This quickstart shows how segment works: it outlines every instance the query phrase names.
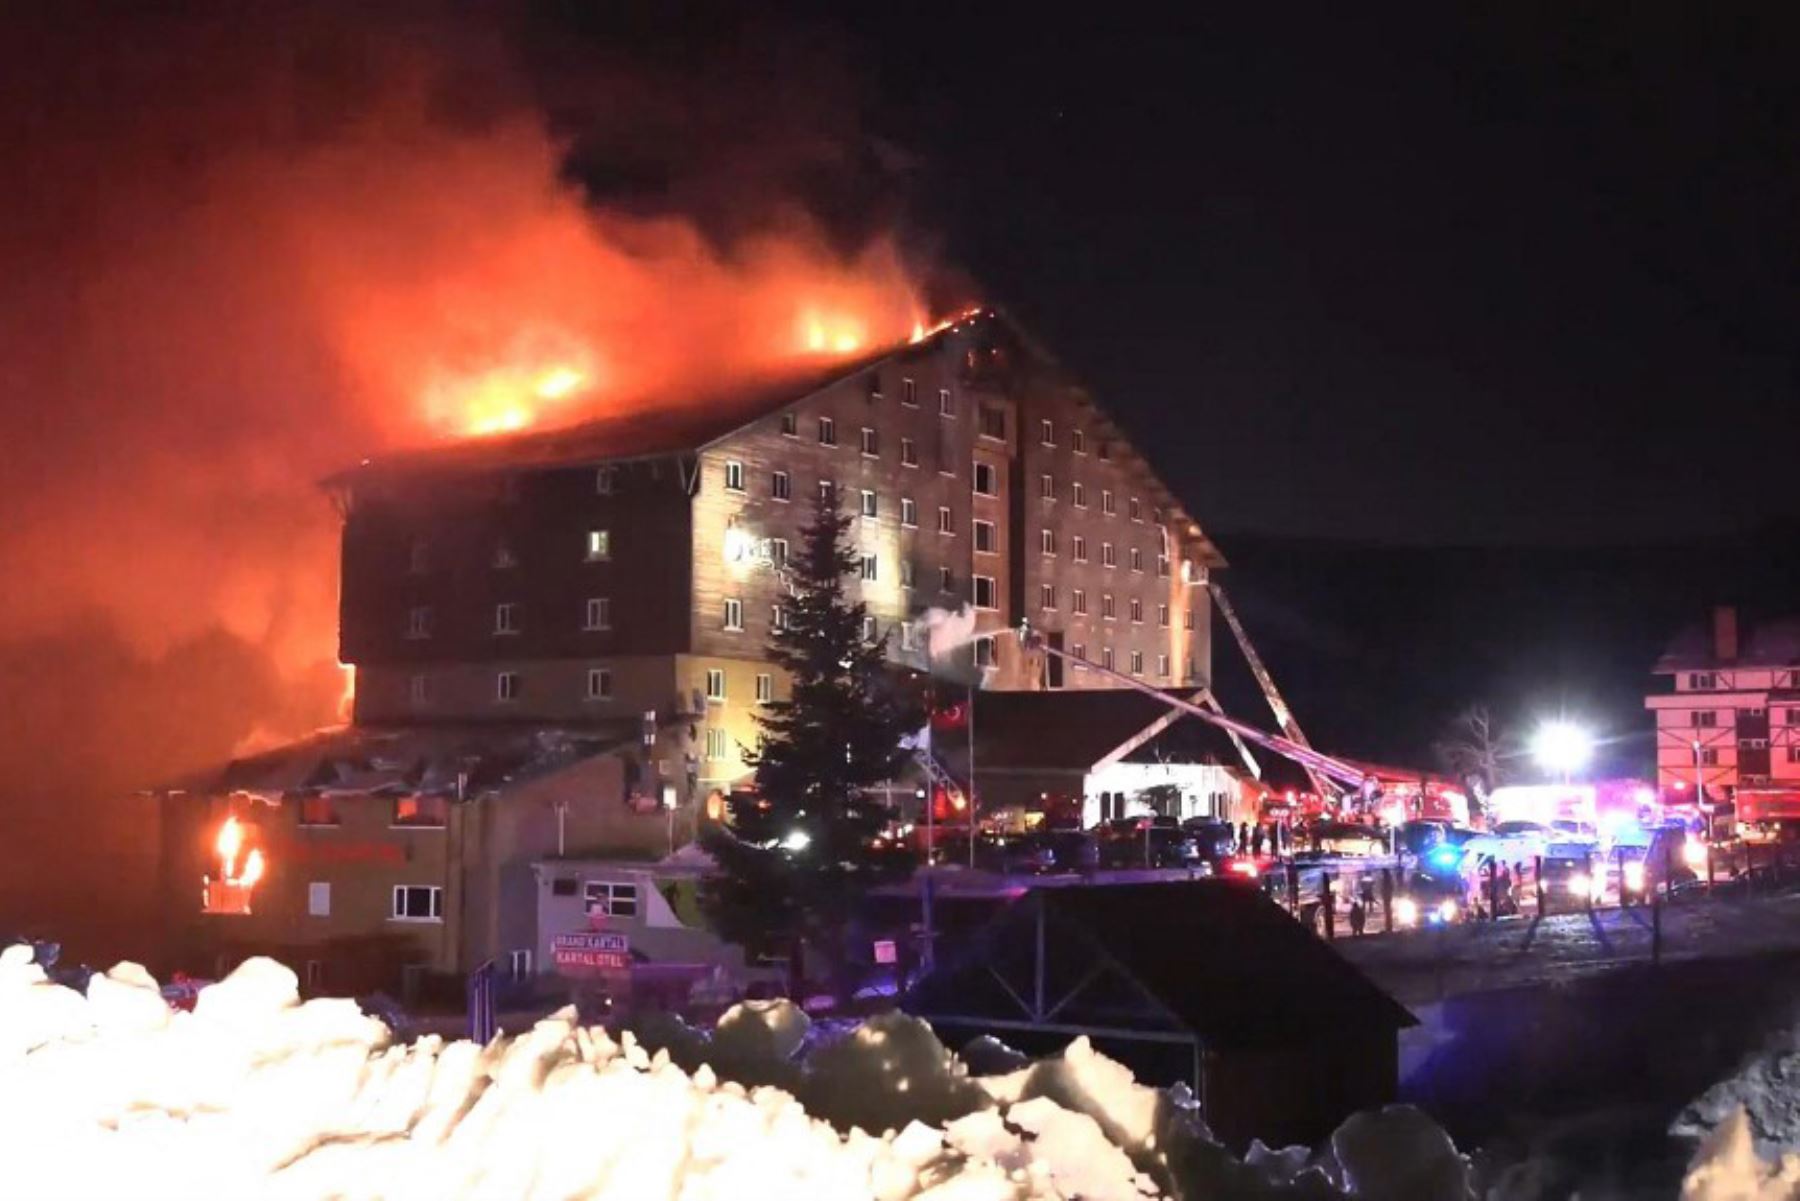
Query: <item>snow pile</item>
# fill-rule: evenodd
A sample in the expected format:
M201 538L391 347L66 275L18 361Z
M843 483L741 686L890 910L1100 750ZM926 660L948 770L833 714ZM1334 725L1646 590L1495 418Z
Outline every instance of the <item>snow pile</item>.
M1747 1132L1757 1153L1772 1158L1785 1153L1800 1152L1800 1026L1785 1031L1730 1078L1718 1083L1690 1103L1676 1118L1670 1130L1674 1135L1704 1138L1718 1130L1735 1115L1744 1112Z
M292 971L257 958L202 992L191 1014L169 1010L148 973L128 963L87 979L85 994L50 981L25 946L0 951L0 1195L25 1197L244 1198L252 1201L620 1198L1022 1201L1029 1198L1362 1201L1464 1201L1483 1194L1449 1138L1418 1111L1399 1106L1351 1118L1322 1150L1253 1148L1241 1162L1212 1140L1185 1090L1152 1090L1079 1039L1059 1057L976 1078L916 1020L893 1013L821 1042L801 1011L781 1001L737 1006L708 1034L667 1019L616 1032L578 1027L571 1009L485 1047L431 1037L397 1046L386 1027L345 1000L300 1001ZM1723 1123L1697 1157L1684 1194L1696 1201L1768 1201L1800 1195L1800 1157L1772 1165L1758 1158L1745 1117ZM991 1044L982 1057L1008 1066L1021 1061Z

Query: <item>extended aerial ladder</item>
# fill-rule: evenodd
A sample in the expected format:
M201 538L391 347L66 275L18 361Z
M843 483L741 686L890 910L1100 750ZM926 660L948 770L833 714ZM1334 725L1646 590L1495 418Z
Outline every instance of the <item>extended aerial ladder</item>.
M1310 751L1311 745L1254 646L1223 589L1216 581L1208 579L1208 589L1221 615L1230 629L1283 734L1293 744ZM1323 798L1335 796L1338 790L1327 774L1303 763L1316 794Z

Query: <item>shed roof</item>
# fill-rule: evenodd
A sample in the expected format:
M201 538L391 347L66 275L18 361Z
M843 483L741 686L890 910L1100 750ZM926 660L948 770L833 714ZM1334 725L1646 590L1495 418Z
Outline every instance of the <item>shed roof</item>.
M1185 882L1099 885L1035 890L1002 910L973 945L926 977L905 999L905 1009L928 1019L1043 1023L1190 1033L1212 1048L1268 1047L1311 1041L1322 1032L1389 1032L1417 1024L1411 1013L1258 890L1238 882L1202 880ZM1056 1011L1032 1015L1034 931L1041 913L1044 924L1046 999L1056 1001ZM1133 1017L1120 982L1134 982L1144 1002Z

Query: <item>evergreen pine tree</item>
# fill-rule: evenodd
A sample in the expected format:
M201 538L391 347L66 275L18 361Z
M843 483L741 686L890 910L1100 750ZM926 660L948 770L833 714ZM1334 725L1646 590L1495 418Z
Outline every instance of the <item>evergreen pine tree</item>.
M785 625L771 636L770 657L790 675L789 698L766 704L758 718L763 741L749 758L755 769L755 791L730 803L730 826L709 841L721 871L706 889L706 901L715 923L727 937L756 949L789 948L798 937L809 936L828 949L838 943L856 898L889 862L870 844L890 818L882 798L871 790L898 775L909 756L899 742L918 722L885 666L885 639L864 639L865 605L846 596L845 580L860 574L861 558L848 538L851 522L831 496L821 496L798 555L789 558Z

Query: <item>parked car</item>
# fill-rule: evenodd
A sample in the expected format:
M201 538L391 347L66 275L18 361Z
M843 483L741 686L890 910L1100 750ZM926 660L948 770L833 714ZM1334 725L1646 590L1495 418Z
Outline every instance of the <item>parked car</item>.
M1189 819L1182 824L1182 829L1194 840L1197 858L1215 866L1232 856L1236 849L1236 829L1228 822L1211 817Z
M1389 848L1387 836L1381 831L1354 823L1325 821L1317 823L1308 831L1307 839L1315 849L1324 854L1374 856L1388 853Z
M1100 862L1103 867L1117 869L1152 867L1157 868L1182 868L1195 864L1199 858L1197 841L1194 837L1165 819L1128 818L1115 820L1100 827Z
M1080 830L1051 830L1039 835L1050 853L1052 870L1059 872L1090 872L1100 867L1100 842L1094 835Z
M1604 859L1596 853L1593 844L1585 842L1553 842L1544 846L1541 854L1543 903L1545 912L1568 911L1586 908L1591 901L1598 902L1604 898L1608 877Z

